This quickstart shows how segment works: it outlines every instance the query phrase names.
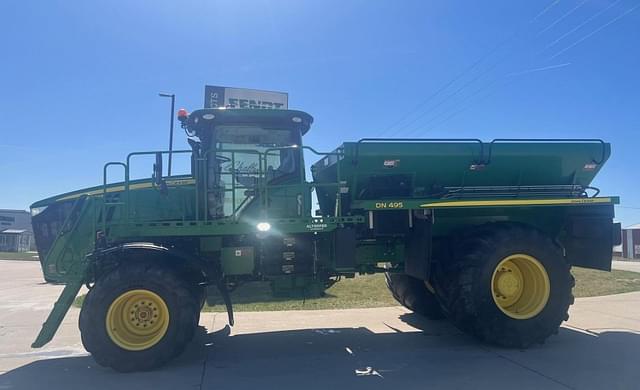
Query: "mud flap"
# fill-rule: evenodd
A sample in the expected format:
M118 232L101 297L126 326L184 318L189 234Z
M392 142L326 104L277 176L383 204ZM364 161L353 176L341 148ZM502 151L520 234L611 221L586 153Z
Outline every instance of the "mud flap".
M82 280L74 281L66 285L55 304L53 309L44 323L41 330L36 339L31 346L33 348L38 348L42 347L52 340L52 339L73 302L83 284Z
M618 243L621 239L621 234L620 225L613 223L613 205L606 207L601 207L593 211L600 211L600 215L584 213L570 216L567 221L566 230L567 234L562 241L565 249L567 261L572 265L588 268L606 271L611 271L612 255L612 247Z
M225 304L227 310L229 325L234 327L234 317L232 305L229 292L227 289L223 279L219 279L216 285Z
M432 240L432 224L431 219L416 219L413 220L413 227L407 236L405 251L405 257L404 270L405 274L421 280L429 280L431 264Z

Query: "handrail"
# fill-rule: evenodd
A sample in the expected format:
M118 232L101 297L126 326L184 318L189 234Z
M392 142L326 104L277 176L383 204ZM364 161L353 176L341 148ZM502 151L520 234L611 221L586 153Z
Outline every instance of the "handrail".
M148 151L132 152L127 155L126 159L126 163L111 163L114 165L119 164L125 167L124 194L125 192L125 220L128 221L130 216L130 176L131 158L136 156L153 155L159 153L163 155L166 154L179 154L192 153L192 150L179 150L175 151L161 150L159 151ZM106 184L104 187L104 191L106 191ZM196 203L197 201L197 193L196 195Z
M126 164L121 162L109 162L104 165L103 170L103 194L106 194L107 190L107 179L108 167L113 166L122 166L125 170L125 174L128 168Z
M344 153L336 152L320 152L309 146L304 146L292 145L290 146L269 148L265 150L265 167L266 165L266 157L269 152L277 150L297 149L300 150L308 150L317 155L322 156L328 156L333 155L340 156ZM300 185L305 185L307 184L304 179L304 164L303 153L300 153L299 159L300 171ZM334 184L339 187L341 184L340 165L338 163L336 170L336 175L337 183ZM274 186L270 186L265 182L264 192L265 194L265 202L268 197L268 187L278 188ZM337 206L340 206L340 191L337 191L336 198ZM336 216L340 216L341 212L341 207L336 207ZM314 188L316 184L312 183L307 187ZM265 218L267 215L267 207L265 207ZM304 204L303 202L302 207L304 209ZM304 196L302 201L304 202Z
M126 162L127 166L129 166L131 157L143 155L155 155L156 153L167 154L171 153L173 154L177 154L192 153L193 151L189 149L189 150L166 151L164 150L154 151L136 152L132 152L127 155Z
M198 194L199 180L204 179L204 192L208 191L207 182L208 184L209 169L200 165L201 161L206 161L209 155L215 153L231 153L232 172L220 172L232 176L231 188L222 190L232 193L233 215L237 212L236 203L237 201L235 191L240 188L250 188L246 186L236 186L236 179L235 164L237 154L252 154L257 156L259 165L257 170L256 191L262 194L262 209L266 217L269 208L268 199L268 191L273 189L300 186L311 188L317 187L342 186L341 176L338 168L336 183L307 183L304 178L304 167L303 162L304 154L300 153L299 169L300 174L298 183L288 184L270 184L265 180L267 157L277 150L297 149L302 151L307 150L316 155L325 156L344 156L343 152L321 152L309 146L292 145L288 146L268 148L263 152L253 149L210 149L203 153L193 154L196 161L195 171L191 173L196 182L195 200L196 204L196 220L200 220L199 209L199 197L203 194ZM178 154L193 153L193 150L184 150L170 151L163 150L159 151L142 151L132 152L127 155L126 162L107 162L103 168L103 196L106 200L108 185L108 168L116 165L124 167L123 197L124 211L124 219L128 221L130 217L130 205L131 173L132 159L137 156L148 156L158 154ZM208 195L204 195L204 220L208 220ZM107 203L103 201L103 221L106 225L106 209ZM301 202L304 210L306 200L304 196ZM337 191L337 202L340 203L340 191ZM338 208L335 216L340 216L340 208Z
M471 138L462 138L458 139L452 138L363 138L356 142L356 148L352 162L357 165L359 157L359 148L361 143L376 142L423 142L427 143L450 142L472 142L480 144L480 162L484 164L489 164L491 160L493 145L502 142L531 142L529 143L545 142L572 143L570 142L586 143L590 142L595 143L600 143L602 146L602 155L599 161L594 160L594 163L599 165L603 163L606 157L606 143L601 139L591 139L587 138L581 139L554 139L542 138L538 139L530 138L524 138L520 139L514 138L499 138L488 142L489 146L486 160L484 157L485 147L485 143L479 139Z

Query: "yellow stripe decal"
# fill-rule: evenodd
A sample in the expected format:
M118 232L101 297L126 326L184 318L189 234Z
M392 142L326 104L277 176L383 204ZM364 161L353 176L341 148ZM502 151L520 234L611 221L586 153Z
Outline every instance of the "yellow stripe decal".
M451 201L427 203L419 206L425 208L436 207L468 207L491 206L523 206L546 205L586 204L601 203L612 203L611 198L605 197L599 198L577 198L555 199L533 199L501 200L489 200L467 201Z

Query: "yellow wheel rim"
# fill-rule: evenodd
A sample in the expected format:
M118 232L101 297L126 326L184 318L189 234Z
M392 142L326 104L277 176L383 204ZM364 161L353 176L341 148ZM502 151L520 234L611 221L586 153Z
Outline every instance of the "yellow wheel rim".
M550 294L550 284L547 272L542 264L534 257L523 254L514 254L503 259L494 270L491 281L491 289L493 300L501 311L509 317L522 320L532 318L541 312L547 304Z
M126 291L116 298L109 307L106 318L106 329L111 340L121 348L132 351L140 351L150 348L155 345L163 338L167 331L169 323L169 311L167 305L161 297L152 291L141 289Z

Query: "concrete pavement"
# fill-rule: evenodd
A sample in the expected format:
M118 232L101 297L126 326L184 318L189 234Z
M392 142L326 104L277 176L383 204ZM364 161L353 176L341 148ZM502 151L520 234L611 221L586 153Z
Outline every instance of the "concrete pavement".
M106 389L121 387L164 389L247 389L256 387L322 389L331 388L380 388L405 389L419 388L564 389L632 389L640 386L640 292L604 297L577 299L571 310L571 319L544 345L523 351L502 349L481 344L461 333L444 321L428 321L399 307L372 309L247 313L236 313L236 325L230 332L226 325L226 314L203 313L200 332L185 354L160 371L122 375L96 365L82 348L77 327L78 309L72 309L52 343L40 350L31 350L29 346L61 288L43 284L37 263L0 261L0 389L73 389L77 388Z
M640 272L640 261L625 261L615 260L613 261L612 262L612 267L613 269L630 271L635 272Z

